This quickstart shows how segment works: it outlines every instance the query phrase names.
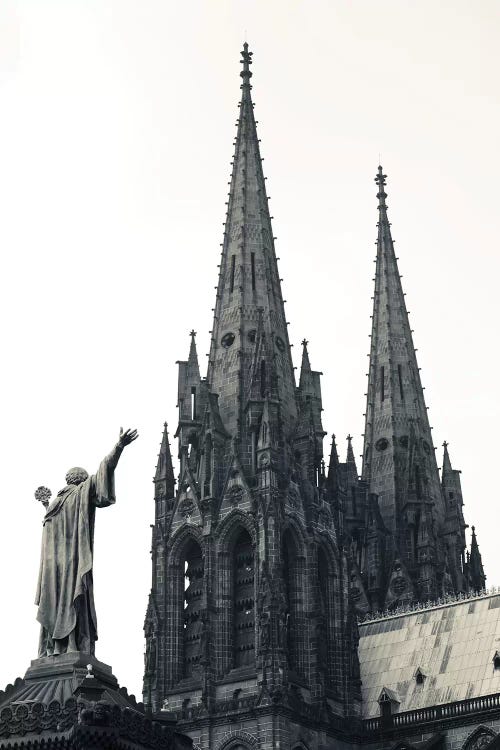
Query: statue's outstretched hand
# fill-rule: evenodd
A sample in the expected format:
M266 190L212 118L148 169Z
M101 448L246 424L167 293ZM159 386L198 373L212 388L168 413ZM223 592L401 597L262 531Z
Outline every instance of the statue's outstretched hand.
M118 444L123 448L128 445L132 442L137 439L138 433L136 429L127 429L124 433L123 428L120 428L120 433L119 437Z

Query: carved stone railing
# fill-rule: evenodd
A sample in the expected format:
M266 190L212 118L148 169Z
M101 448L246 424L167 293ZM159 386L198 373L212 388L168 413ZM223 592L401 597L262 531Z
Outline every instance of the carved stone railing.
M488 695L435 706L420 708L383 717L379 716L366 719L362 722L366 733L379 732L392 729L410 727L420 724L444 721L469 715L489 712L496 709L500 712L500 693Z
M172 742L173 735L172 729L152 720L135 709L101 701L90 704L78 702L74 697L62 704L55 700L47 705L39 702L11 704L0 708L0 742L13 736L21 738L27 735L39 735L43 733L76 737L91 733L111 733L117 737L123 737L136 742L142 747L158 750L174 746ZM26 742L26 746L34 747L39 745L33 739ZM42 736L40 745L46 744Z

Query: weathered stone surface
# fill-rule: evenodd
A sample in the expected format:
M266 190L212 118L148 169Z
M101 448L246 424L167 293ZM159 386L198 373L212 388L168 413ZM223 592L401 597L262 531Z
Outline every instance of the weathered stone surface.
M72 652L57 656L41 658L32 662L23 680L18 680L3 693L0 692L0 748L66 748L70 750L92 750L97 747L106 750L190 750L192 741L175 730L175 722L165 717L152 717L145 714L143 705L119 686L111 667L86 654Z

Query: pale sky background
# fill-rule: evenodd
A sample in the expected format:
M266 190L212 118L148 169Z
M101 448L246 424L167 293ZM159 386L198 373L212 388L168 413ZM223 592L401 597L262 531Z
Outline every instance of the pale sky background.
M201 367L205 370L239 91L239 51L246 35L254 54L252 83L290 329L297 361L302 337L307 337L313 367L323 371L324 424L345 456L347 432L355 434L355 455L361 453L377 217L374 178L379 156L388 175L388 202L440 464L443 439L449 440L453 465L461 469L467 522L476 524L489 585L500 585L498 541L498 328L500 205L499 130L500 2L355 0L261 1L3 0L0 4L0 211L2 358L0 398L3 501L0 535L1 615L0 689L23 673L36 655L38 633L34 604L43 511L32 495L41 483L58 492L67 469L76 464L93 471L115 442L120 425L138 427L141 438L125 452L117 471L117 505L97 513L94 572L99 629L98 658L112 665L119 681L140 697L143 665L143 623L150 581L150 524L153 520L152 479L164 420L176 431L177 360L187 358L190 328L196 329Z

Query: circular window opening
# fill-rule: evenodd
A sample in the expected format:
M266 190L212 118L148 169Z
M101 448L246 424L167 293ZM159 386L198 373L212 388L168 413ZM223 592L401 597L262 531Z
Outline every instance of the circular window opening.
M285 344L283 340L278 336L279 337L276 337L275 341L277 349L281 352L284 352L285 348Z
M247 335L248 340L252 343L254 343L256 338L256 331L257 330L253 329L249 331Z
M381 438L376 442L375 446L377 451L382 451L386 450L389 444L388 440L385 438Z
M231 347L234 342L235 338L235 337L234 333L230 332L224 335L221 340L221 343L224 348L227 348Z

